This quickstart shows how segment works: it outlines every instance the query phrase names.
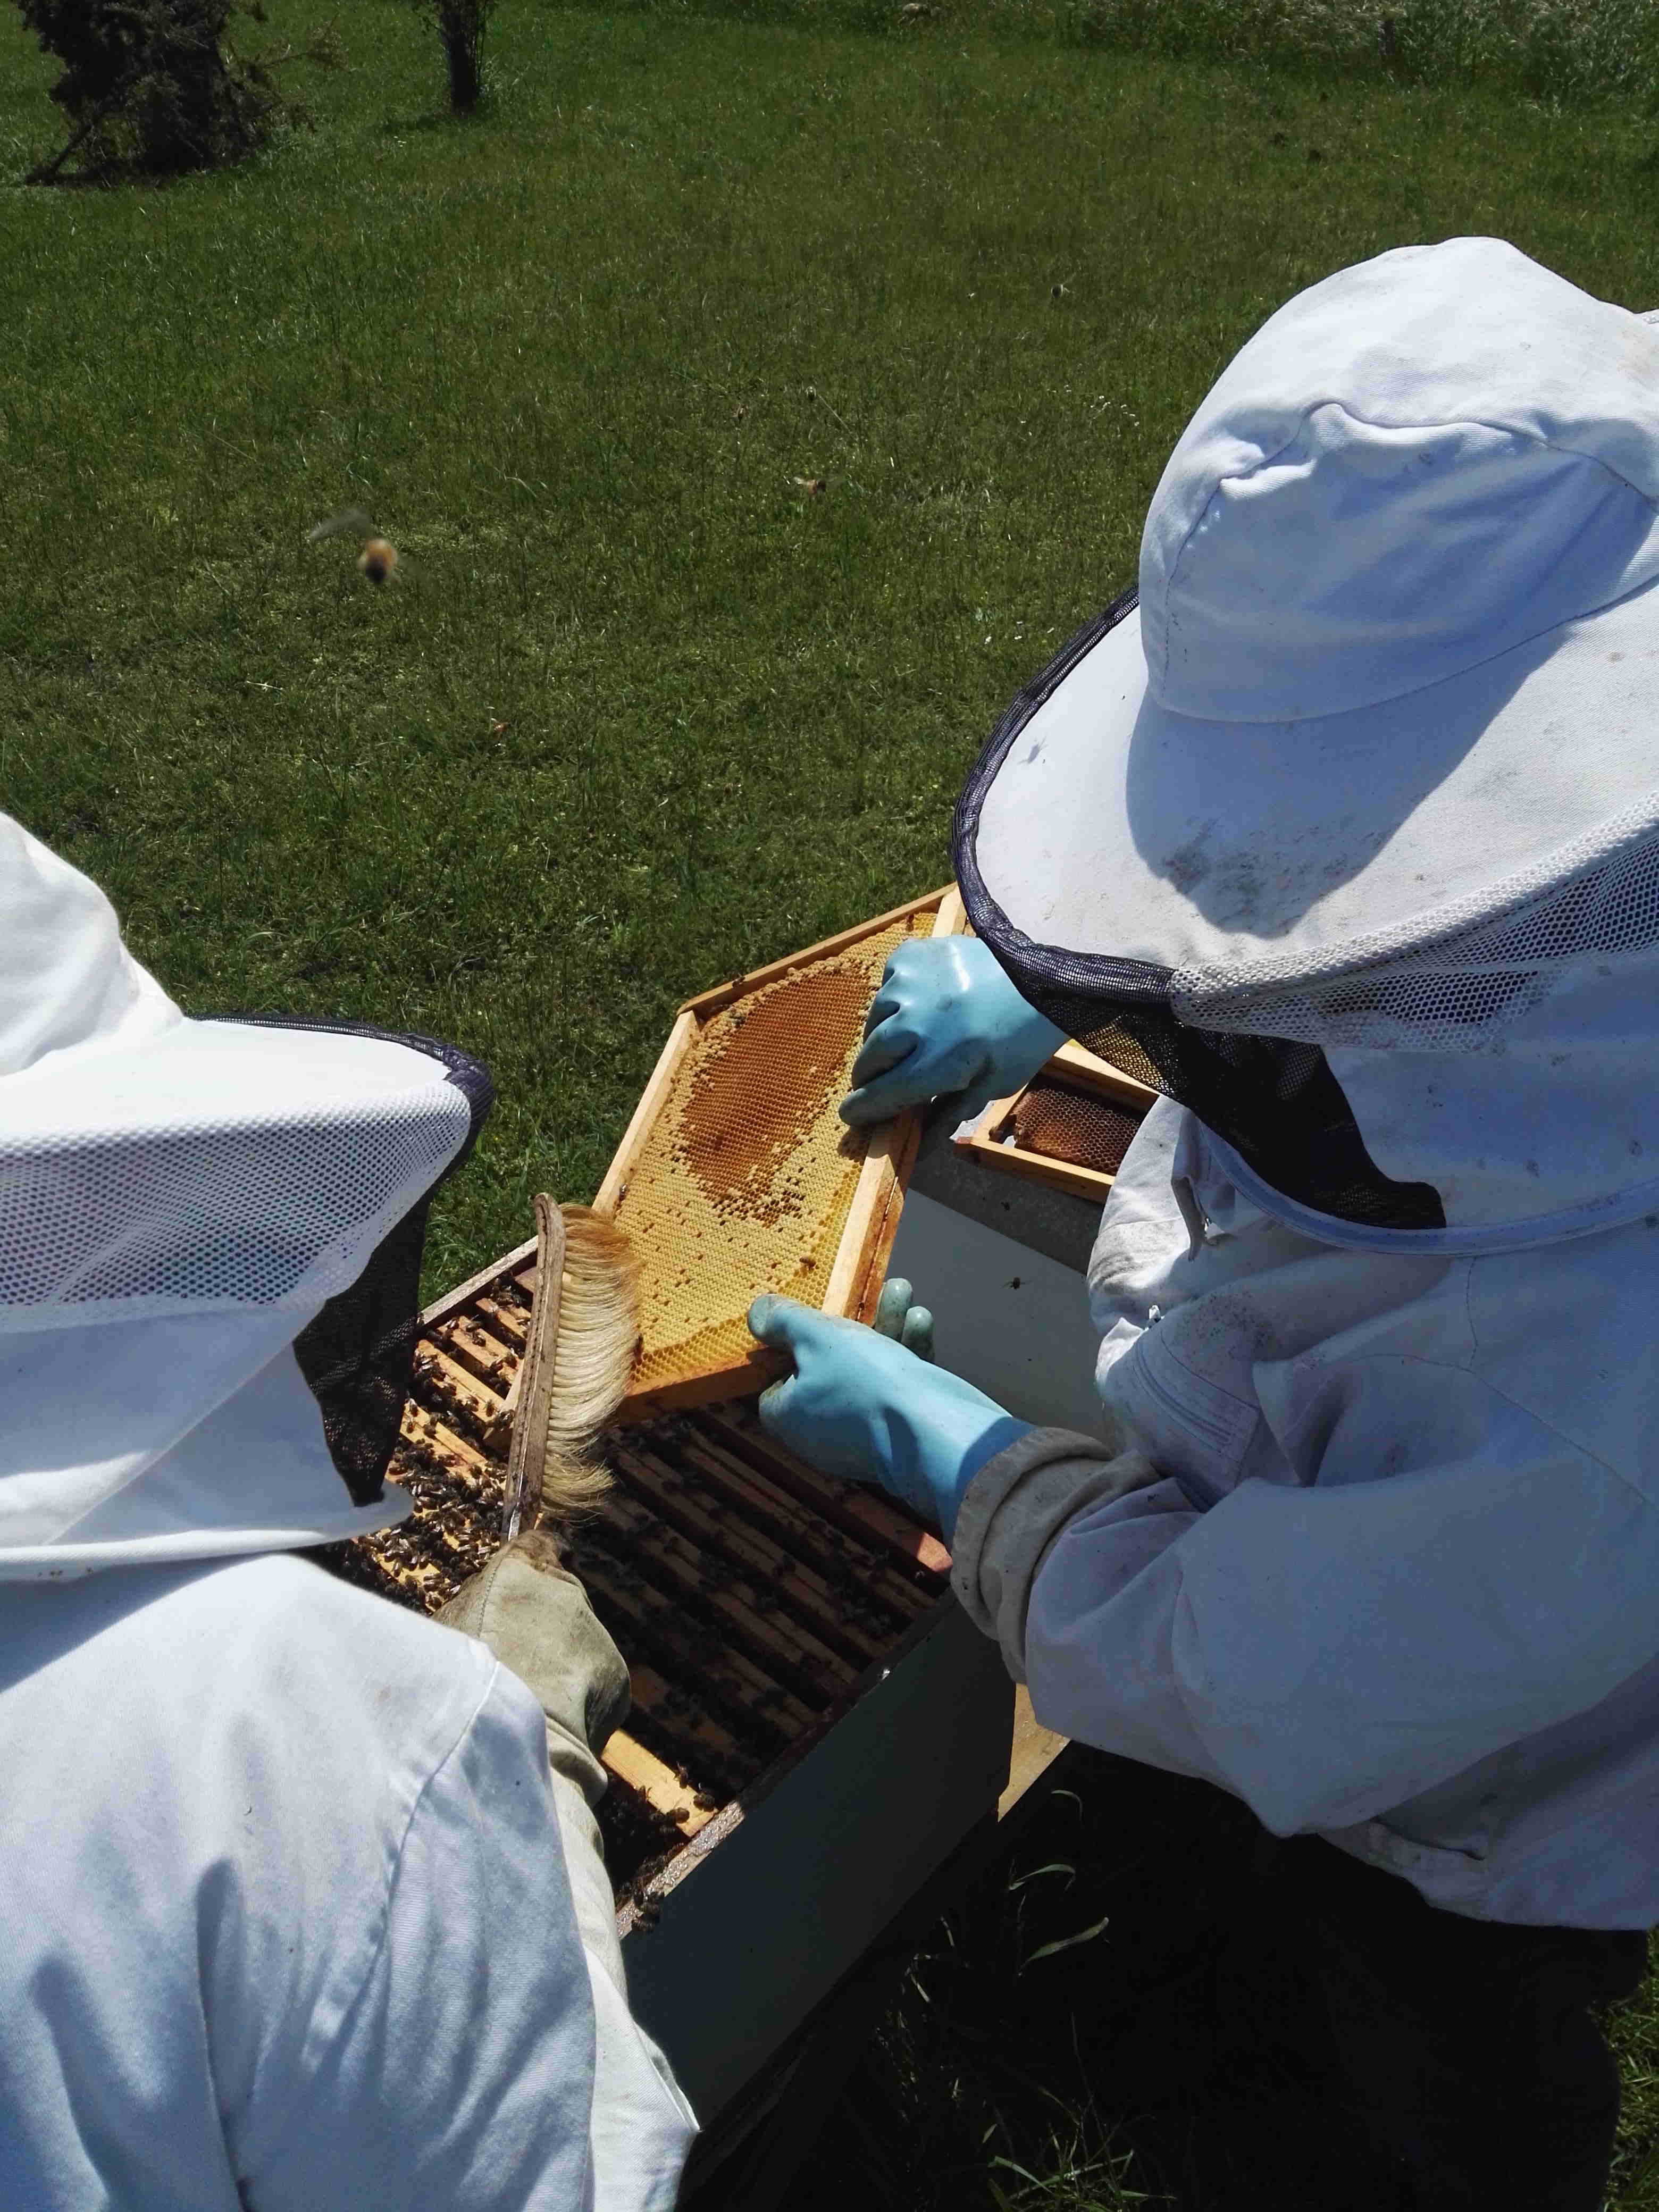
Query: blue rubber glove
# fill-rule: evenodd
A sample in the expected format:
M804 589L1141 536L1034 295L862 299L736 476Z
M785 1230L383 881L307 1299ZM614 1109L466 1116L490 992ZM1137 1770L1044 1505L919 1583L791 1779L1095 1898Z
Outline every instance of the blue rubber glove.
M975 939L955 938L905 940L892 952L865 1024L865 1042L851 1070L854 1088L840 1105L842 1119L855 1125L885 1120L902 1108L959 1092L963 1119L978 1112L993 1099L1017 1091L1065 1041L1065 1033L1025 1002L986 945Z
M959 1504L973 1477L993 1455L1030 1431L988 1397L908 1346L931 1339L931 1316L908 1304L909 1285L895 1281L884 1291L881 1330L826 1315L795 1301L768 1293L754 1301L748 1316L750 1329L762 1342L788 1352L796 1372L765 1391L758 1404L763 1424L787 1447L822 1472L882 1487L951 1540Z

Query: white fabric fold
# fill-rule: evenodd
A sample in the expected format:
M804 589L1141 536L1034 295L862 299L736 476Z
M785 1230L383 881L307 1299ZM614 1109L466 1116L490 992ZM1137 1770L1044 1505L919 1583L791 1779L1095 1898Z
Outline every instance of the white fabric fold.
M1073 1737L1228 1788L1277 1832L1315 1832L1412 1881L1431 1901L1473 1916L1539 1925L1641 1929L1659 1921L1659 1387L1649 1341L1659 1292L1659 1216L1542 1249L1461 1255L1361 1250L1308 1237L1228 1184L1223 1153L1167 1102L1154 1109L1121 1166L1090 1268L1103 1400L1123 1456L1104 1462L1079 1438L1039 1431L983 1469L964 1501L957 1549L957 1589L1029 1686L1038 1718ZM1179 1157L1209 1226L1194 1255L1170 1171Z
M1026 1682L1025 1629L1031 1590L1052 1542L1074 1519L1115 1498L1158 1480L1157 1471L1138 1453L1115 1454L1110 1446L1078 1432L1041 1427L1029 1431L980 1468L964 1495L952 1538L952 1588L975 1624L997 1640L1013 1680Z
M669 2212L694 2127L605 1962L581 1938L609 1892L590 1839L556 1818L542 1714L529 1692L477 1644L288 1558L131 1571L10 1592L0 1647L0 1756L36 1811L37 1849L16 1837L3 1853L9 1938L0 1983L0 2160L9 2204L133 2212L308 2212L344 2204L398 2212L462 2204L477 2212Z

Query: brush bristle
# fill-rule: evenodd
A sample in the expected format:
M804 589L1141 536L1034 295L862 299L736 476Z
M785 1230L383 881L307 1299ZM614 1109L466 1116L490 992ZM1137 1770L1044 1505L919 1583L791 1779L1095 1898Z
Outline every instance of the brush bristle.
M640 1340L638 1263L629 1238L608 1219L581 1206L564 1206L565 1246L558 1328L555 1345L542 1503L543 1517L560 1519L592 1509L612 1480L596 1455L598 1439L619 1407L632 1375Z

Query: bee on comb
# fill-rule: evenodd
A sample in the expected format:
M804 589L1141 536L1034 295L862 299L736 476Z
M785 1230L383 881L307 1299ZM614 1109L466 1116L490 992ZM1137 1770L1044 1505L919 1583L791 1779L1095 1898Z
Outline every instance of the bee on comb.
M342 534L356 536L362 541L356 564L360 572L376 586L383 585L399 563L396 548L378 532L373 520L364 510L356 507L344 510L314 526L307 533L307 543Z

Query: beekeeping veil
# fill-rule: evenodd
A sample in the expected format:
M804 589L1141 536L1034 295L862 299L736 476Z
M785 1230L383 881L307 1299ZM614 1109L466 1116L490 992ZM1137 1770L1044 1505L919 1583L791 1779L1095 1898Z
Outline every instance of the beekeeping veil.
M969 917L1031 1004L1193 1109L1236 1183L1266 1208L1334 1243L1468 1252L1571 1237L1659 1211L1659 332L1641 317L1594 300L1499 240L1469 239L1389 252L1312 287L1272 317L1226 369L1179 441L1153 497L1141 545L1139 585L1074 639L1004 717L963 792L955 826L957 869Z
M3 814L0 817L0 1577L58 1576L120 1563L203 1558L298 1547L387 1525L405 1517L407 1497L381 1487L407 1386L427 1198L465 1151L491 1098L483 1066L429 1041L306 1025L186 1018L127 951L104 894Z

